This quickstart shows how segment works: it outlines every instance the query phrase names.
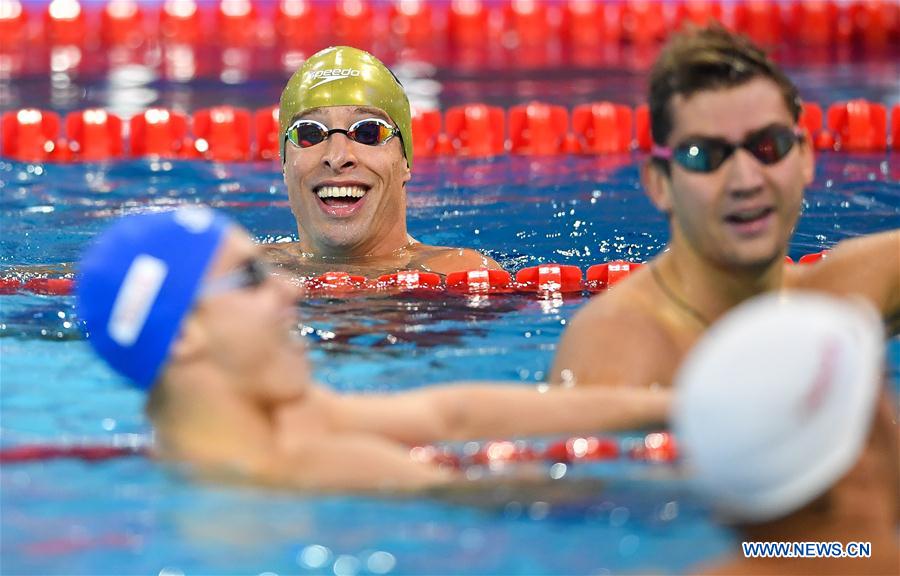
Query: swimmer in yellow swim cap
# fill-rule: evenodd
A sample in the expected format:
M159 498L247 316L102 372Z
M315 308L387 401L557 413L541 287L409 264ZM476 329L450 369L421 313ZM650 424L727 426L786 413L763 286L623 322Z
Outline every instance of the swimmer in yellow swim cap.
M495 261L471 249L429 246L416 241L406 231L406 184L410 180L413 161L410 104L401 84L391 71L374 56L355 47L330 47L311 56L290 78L281 96L279 115L283 172L299 234L299 241L270 246L268 255L275 263L300 275L314 275L335 269L371 275L405 269L423 269L440 273L484 267L499 268Z

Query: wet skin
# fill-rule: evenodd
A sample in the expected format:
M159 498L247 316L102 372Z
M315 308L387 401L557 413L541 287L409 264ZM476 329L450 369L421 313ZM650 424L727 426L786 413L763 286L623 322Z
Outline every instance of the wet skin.
M900 234L896 229L839 243L825 260L811 266L785 266L784 258L801 206L804 187L812 181L814 171L813 152L808 139L795 145L782 160L766 166L744 149L739 149L716 170L709 173L689 172L673 161L668 172L650 162L643 167L642 184L654 205L669 216L671 235L667 250L609 292L594 298L577 313L563 335L551 373L551 380L639 386L669 386L683 358L708 326L741 302L767 291L790 289L817 290L843 296L856 295L867 299L881 312L891 332L897 332L900 303ZM665 146L674 147L687 138L697 136L722 138L731 142L742 142L748 135L773 124L793 125L793 120L775 82L757 78L739 86L698 92L690 97L676 96L671 103L673 131Z
M326 141L306 148L287 143L285 151L284 177L298 230L300 241L266 246L267 256L277 265L299 276L313 276L336 270L371 276L406 269L428 270L444 274L454 271L486 267L497 268L496 262L471 249L431 246L420 243L408 235L406 224L406 184L411 176L399 137L394 137L382 145L370 146L353 141L343 134L332 134ZM310 110L297 117L317 121L329 128L347 128L355 122L369 118L378 118L390 122L386 114L377 108L352 106L336 106Z

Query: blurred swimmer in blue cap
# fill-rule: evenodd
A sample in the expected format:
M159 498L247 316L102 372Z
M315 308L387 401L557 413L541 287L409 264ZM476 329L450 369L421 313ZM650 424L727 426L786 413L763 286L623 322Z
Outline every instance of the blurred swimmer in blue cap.
M159 456L192 463L205 472L268 485L315 490L411 490L445 485L460 479L460 472L415 457L410 447L445 440L588 432L659 425L666 421L670 403L669 392L595 387L542 390L532 387L473 383L431 387L390 395L339 395L313 382L302 344L294 331L298 324L294 288L267 270L261 259L261 250L240 227L210 209L194 208L124 217L99 236L83 257L76 282L79 314L85 319L90 344L109 365L148 394L147 413L155 428Z

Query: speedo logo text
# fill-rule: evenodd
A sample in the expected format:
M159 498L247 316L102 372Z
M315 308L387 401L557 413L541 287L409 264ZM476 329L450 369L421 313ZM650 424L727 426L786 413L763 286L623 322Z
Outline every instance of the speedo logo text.
M307 73L305 80L309 81L320 80L312 85L310 89L332 81L353 77L357 77L361 75L361 71L351 68L337 68L333 69L321 70Z

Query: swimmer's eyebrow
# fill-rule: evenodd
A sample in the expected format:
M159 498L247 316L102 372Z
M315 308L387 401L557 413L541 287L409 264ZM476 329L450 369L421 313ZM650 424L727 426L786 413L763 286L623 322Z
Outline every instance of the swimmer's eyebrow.
M377 117L390 123L391 121L385 112L375 107L364 106L360 106L353 109L353 115L361 115ZM321 113L324 107L318 107L295 114L291 119L289 123L291 124L299 119Z
M375 107L362 106L354 109L354 114L367 115L374 116L382 119L389 122L391 121L385 112Z

